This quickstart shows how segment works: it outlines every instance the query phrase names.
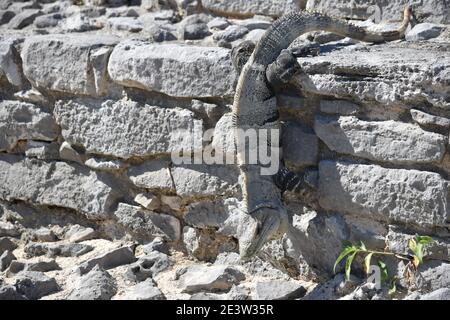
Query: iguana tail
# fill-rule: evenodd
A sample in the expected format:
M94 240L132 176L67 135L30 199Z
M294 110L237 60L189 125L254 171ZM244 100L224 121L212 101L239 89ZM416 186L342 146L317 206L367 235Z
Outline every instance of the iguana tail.
M263 65L268 65L276 60L282 50L287 48L296 38L305 33L313 31L328 31L343 36L367 42L375 43L379 43L397 40L403 38L412 17L412 10L408 5L404 11L404 17L402 23L397 30L377 32L372 32L343 20L334 18L317 13L301 12L294 12L286 15L275 21L269 30L264 35L259 42L254 52L254 62Z

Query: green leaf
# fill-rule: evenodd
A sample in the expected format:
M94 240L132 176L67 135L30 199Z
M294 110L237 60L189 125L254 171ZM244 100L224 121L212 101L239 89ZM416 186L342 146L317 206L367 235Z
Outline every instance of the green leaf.
M368 274L370 269L371 257L372 259L373 252L372 252L368 254L367 255L364 260L364 264L366 273Z
M430 244L434 242L433 238L429 236L420 236L416 235L415 239L417 243L424 245Z
M335 263L333 268L333 272L336 273L336 268L339 263L348 255L356 251L357 250L354 246L350 245L345 247L337 259Z
M351 267L352 263L354 258L358 252L359 251L356 251L350 255L347 259L345 267L345 272L347 282L349 279L350 281Z
M387 265L381 260L379 260L378 263L379 266L381 271L381 280L385 283L388 278L389 277Z

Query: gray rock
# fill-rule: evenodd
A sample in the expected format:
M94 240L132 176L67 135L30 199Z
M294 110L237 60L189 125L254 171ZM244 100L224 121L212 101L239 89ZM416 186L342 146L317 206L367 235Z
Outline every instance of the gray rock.
M62 28L64 31L69 33L74 32L85 32L95 30L99 28L96 24L95 26L93 19L86 15L82 13L75 13L64 20L64 26L63 24Z
M182 20L178 27L178 32L180 40L197 40L202 39L206 37L211 34L208 27L207 23L210 19L210 17L204 14L195 14L189 16Z
M5 271L9 266L13 260L16 260L16 258L12 252L7 250L0 255L0 271Z
M142 22L137 19L133 17L114 17L108 19L108 24L111 29L114 29L120 31L136 32L140 32L143 28L144 27Z
M158 288L154 283L152 279L148 279L131 287L127 290L123 298L125 300L166 300L164 295Z
M307 295L301 300L336 300L340 297L348 294L355 290L358 284L358 283L362 281L352 275L350 281L346 281L344 274L338 274L329 280L316 286L314 289L307 293Z
M153 241L143 246L143 250L146 255L150 254L151 252L156 251L166 254L169 254L169 247L167 243L161 238L159 237L155 237L155 239L153 239Z
M43 272L27 271L19 274L16 280L15 285L17 292L23 295L27 298L31 300L36 300L47 295L54 293L60 290L60 289L55 279L47 276Z
M320 103L320 111L324 113L331 114L349 115L353 115L357 113L359 110L359 106L349 101L343 100L321 100Z
M59 149L59 155L61 159L74 162L81 164L83 163L82 156L66 141L64 141L61 145Z
M319 138L333 151L351 155L372 160L389 162L394 163L418 163L437 162L441 161L445 153L446 136L422 130L420 127L405 123L393 121L364 121L352 116L348 117L342 116L338 118L330 117L317 117L315 123L315 131Z
M93 250L92 246L86 244L74 243L31 243L27 244L24 248L24 252L32 257L36 256L47 255L50 257L60 256L63 257L77 257L85 254Z
M0 198L10 201L14 199L21 200L43 205L57 206L74 209L83 213L88 217L95 219L101 219L106 217L117 196L111 187L100 180L98 175L95 172L89 171L75 164L69 164L62 162L53 162L49 163L34 159L29 159L23 160L19 156L0 156ZM67 190L70 190L71 197L67 197Z
M36 18L37 17L43 14L40 10L36 9L28 9L21 12L15 16L10 20L8 24L8 28L13 29L22 29L27 26L33 23L33 22Z
M146 280L147 278L151 278L170 267L171 266L171 262L166 254L157 251L153 251L145 256L141 257L134 263L129 266L126 273L126 276L130 281L139 282Z
M58 132L58 128L51 114L39 107L32 104L15 101L3 100L5 101L0 102L0 150L10 150L15 147L19 140L35 139L38 140L51 141L57 138Z
M3 300L26 300L26 297L18 293L16 287L11 285L5 285L1 286L0 284L0 301Z
M21 67L20 63L20 57L14 45L14 41L3 40L5 41L0 41L0 79L5 77L8 82L14 86L21 87L23 83L23 79Z
M117 287L116 282L112 276L109 273L98 266L95 266L93 269L83 276L78 279L74 285L74 288L66 299L70 300L109 300L115 295L117 291Z
M300 215L293 215L293 227L289 229L284 245L288 257L299 263L306 261L308 265L321 274L332 275L334 264L342 249L342 244L350 238L350 231L344 219L338 215L331 215L319 214L315 212L310 212Z
M61 268L53 258L49 260L43 260L35 262L21 262L16 260L12 261L7 271L7 275L10 276L19 272L26 271L47 272L57 270L61 270Z
M173 109L144 105L128 100L113 101L109 100L101 103L95 100L74 100L66 102L57 102L54 112L57 122L61 126L64 139L73 145L82 145L88 153L113 156L121 158L142 157L154 154L169 153L183 150L192 144L194 131L202 127L202 121L194 119L194 114L190 111L178 108Z
M207 23L207 26L212 30L223 30L227 28L231 23L226 19L221 17L215 17Z
M151 189L168 190L174 190L174 188L170 173L169 164L170 164L169 160L163 159L156 159L154 160L146 161L140 165L132 167L128 170L128 176L130 179L137 187Z
M91 158L87 160L86 160L84 164L90 168L94 170L109 171L114 171L122 169L125 165L118 160L109 160L97 158Z
M8 23L15 15L16 14L12 11L8 10L0 10L0 25L2 25Z
M312 131L312 130L294 122L284 122L282 129L282 135L283 157L288 165L301 168L302 167L316 165L318 156L318 138Z
M185 165L175 166L171 168L171 172L177 194L183 197L188 196L203 196L232 195L238 193L238 178L239 174L234 166L224 165L194 165Z
M291 300L300 298L304 296L307 290L300 284L292 281L276 280L264 282L257 282L255 289L256 296L258 300Z
M175 217L165 214L156 213L134 206L122 203L119 203L118 208L114 214L117 219L117 222L136 237L143 241L152 239L155 237L162 237L170 241L177 241L180 237L181 232L180 227L180 221Z
M57 238L57 237L53 231L47 228L43 227L42 227L38 229L34 231L33 230L32 236L34 241L41 242L51 242L59 240Z
M79 225L72 225L65 233L65 238L70 242L80 242L93 239L96 235L96 231L92 228L88 227L84 227Z
M226 1L216 0L202 0L203 7L217 14L229 16L251 16L257 14L272 16L277 17L291 11L297 11L301 8L299 2L294 0L230 0Z
M28 140L27 143L25 153L26 157L31 158L36 158L42 160L60 160L59 153L59 144L54 142L44 142L40 141Z
M418 225L422 227L445 226L448 218L448 182L442 178L439 174L425 171L398 169L388 169L375 165L369 165L351 164L343 162L322 161L319 165L319 203L323 209L384 220Z
M47 28L56 27L58 24L63 18L63 16L59 13L50 13L52 14L48 14L37 17L34 21L34 25L38 28Z
M0 255L2 255L6 250L11 251L11 252L17 248L17 244L13 242L13 241L6 237L2 237L1 239L0 237Z
M4 237L7 236L12 237L16 237L20 235L20 232L15 225L9 222L6 222L0 221L0 237Z
M213 35L213 39L217 42L223 41L226 42L232 42L242 38L250 31L246 27L238 25L231 25L224 30L218 32Z
M419 268L418 285L420 289L430 291L434 291L438 289L450 287L450 264L439 261L429 261L422 264Z
M444 301L450 300L450 289L448 288L442 288L437 290L436 290L427 294L422 295L420 298L420 300L429 300Z
M117 38L110 36L86 35L81 34L73 35L53 35L34 36L26 38L21 54L23 62L23 70L25 75L34 87L66 93L84 95L90 95L94 96L106 94L109 86L109 80L106 69L109 55L112 51L112 47L117 43Z
M178 273L179 277L179 286L182 290L182 292L191 293L195 293L200 291L215 292L222 292L227 291L231 288L233 284L237 284L245 279L245 275L240 271L235 268L229 266L219 265L208 266L200 265L192 265L183 270Z
M80 265L77 269L77 274L83 275L91 271L94 267L98 266L103 269L107 270L115 267L132 263L136 260L133 250L132 246L119 247L121 248L114 249L102 255L88 260Z
M413 120L420 125L427 128L434 128L443 129L445 130L450 128L450 119L433 115L419 110L413 109L411 109L410 112Z
M265 34L266 30L262 29L254 29L256 30L252 30L245 36L245 40L247 40L251 41L256 44L257 44L264 34Z
M147 192L148 193L141 193L137 195L134 199L135 202L140 205L144 208L148 210L155 210L161 207L161 203L158 197L152 194Z
M303 57L298 60L302 68L308 76L310 84L304 84L304 90L348 100L350 99L357 103L366 102L371 106L374 102L393 107L401 105L410 106L413 102L422 101L438 108L450 109L450 105L446 98L447 94L442 83L448 83L450 75L448 66L450 59L446 53L449 45L429 42L393 42L380 46L366 46L358 45L349 47L344 50L335 50L327 54L311 57Z
M164 26L156 24L157 25L153 25L147 29L146 28L146 33L150 34L149 35L149 38L156 42L161 42L177 40L177 38L172 30Z
M114 81L124 86L137 87L145 90L158 92L177 97L204 97L233 96L234 86L236 75L230 59L230 51L222 48L191 46L185 46L178 44L152 44L134 41L124 41L115 47L108 65L109 74Z
M409 0L395 0L391 1L379 0L357 0L351 3L345 0L311 0L307 2L306 9L325 13L329 15L343 18L363 20L369 19L374 19L377 23L382 20L392 21L398 21L406 5L411 4ZM450 22L449 15L450 11L445 1L437 0L429 0L421 2L414 2L414 10L417 16L422 20L430 22L442 23L446 23Z
M430 23L421 23L416 25L407 33L405 37L407 41L417 41L426 40L438 37L442 32L444 28L445 27Z

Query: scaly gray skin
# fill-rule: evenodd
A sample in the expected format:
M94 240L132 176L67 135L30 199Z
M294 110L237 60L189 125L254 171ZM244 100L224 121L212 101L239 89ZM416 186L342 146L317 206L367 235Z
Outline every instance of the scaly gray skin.
M235 128L245 130L250 128L257 129L279 130L279 125L276 98L273 89L294 79L301 82L305 79L295 58L290 51L285 50L296 38L305 33L319 30L331 32L358 40L374 43L380 43L399 39L403 37L412 15L411 9L407 7L404 12L404 19L399 29L394 31L374 33L344 21L336 19L317 13L299 12L286 15L277 20L266 32L261 39L248 60L242 68L236 90L233 107L233 116ZM243 150L238 148L237 159L242 177L241 186L248 219L244 228L245 232L239 237L240 255L243 260L248 259L255 255L267 241L281 237L286 233L289 223L288 214L282 203L280 189L301 189L305 183L304 177L299 178L283 168L274 176L265 176L260 174L261 164L248 164L245 158L248 151L248 145ZM234 63L239 69L244 62L240 53L249 53L252 49L251 45L244 43L239 50L233 52ZM238 146L244 142L245 137L239 136L236 129L235 139Z

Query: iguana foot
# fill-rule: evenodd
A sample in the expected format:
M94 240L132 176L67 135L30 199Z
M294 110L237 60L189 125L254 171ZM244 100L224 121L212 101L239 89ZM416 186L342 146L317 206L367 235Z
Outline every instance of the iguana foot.
M266 75L267 79L272 86L276 88L285 85L297 74L301 71L301 67L297 61L297 59L291 51L287 49L281 50L281 52L276 61L268 66L266 71Z
M239 237L239 242L240 256L242 260L247 260L256 255L267 241L280 238L287 232L289 223L287 212L282 208L277 209L266 207L261 207L248 216L249 220L246 225L244 234Z

